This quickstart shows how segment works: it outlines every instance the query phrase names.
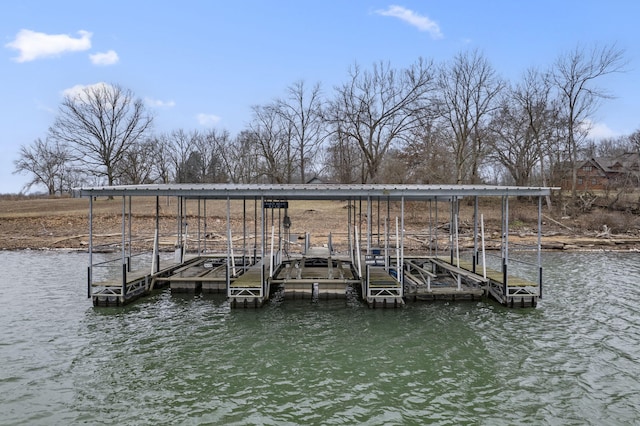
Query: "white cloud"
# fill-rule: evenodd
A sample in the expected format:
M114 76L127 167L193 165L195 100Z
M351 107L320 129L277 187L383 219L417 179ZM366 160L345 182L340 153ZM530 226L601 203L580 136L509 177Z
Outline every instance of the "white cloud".
M65 97L76 98L80 98L85 94L87 89L91 90L94 89L104 89L109 90L113 87L110 84L102 82L89 85L76 85L70 88L63 90L62 95Z
M614 138L620 136L620 133L615 131L607 126L605 123L598 123L588 122L586 125L588 129L588 137L591 139L598 140L610 138Z
M383 16L395 17L415 27L420 31L429 32L429 33L433 39L440 39L444 37L437 22L433 21L429 17L421 15L409 9L396 5L391 5L385 10L377 10L376 13Z
M211 114L207 114L201 113L196 115L196 117L200 125L205 126L213 126L217 124L221 119L221 117Z
M152 107L169 108L173 107L177 104L172 100L168 101L164 101L151 98L147 97L146 99L145 97L145 103L150 106Z
M48 34L22 29L18 33L13 41L5 45L5 47L19 51L19 56L13 59L18 62L27 62L42 58L58 56L66 52L82 51L87 50L91 47L91 41L92 33L85 31L78 31L79 38L74 38L66 34Z
M89 55L90 60L94 65L105 66L111 65L115 64L119 62L119 58L117 53L113 50L108 50L110 51L97 53L95 54Z

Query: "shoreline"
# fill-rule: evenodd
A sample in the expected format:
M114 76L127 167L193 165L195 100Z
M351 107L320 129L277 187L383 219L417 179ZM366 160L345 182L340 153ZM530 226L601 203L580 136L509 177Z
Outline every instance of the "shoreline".
M36 198L32 199L10 200L0 199L0 251L57 250L88 252L89 220L87 199L67 198ZM638 229L638 218L634 215L623 222L611 220L608 227L595 220L603 214L595 213L591 216L543 221L541 249L545 251L583 251L640 252L640 233ZM307 232L315 236L326 235L328 222L339 224L345 211L343 203L330 201L323 203L297 203L288 210L294 224L291 232L303 235ZM94 203L93 227L94 245L120 243L122 227L122 203L111 200L99 200ZM516 219L509 235L509 245L537 246L536 218L528 216L530 205L514 203L512 210ZM139 216L133 218L131 231L134 238L139 237L152 241L155 217L142 212L155 211L155 199L135 200L133 211ZM417 215L416 210L408 213L410 223L406 228L407 236L413 235L410 249L429 250L429 222ZM175 206L168 202L161 205L160 220L160 234L164 242L164 250L171 251L176 232ZM226 206L212 205L208 210L207 233L212 242L221 241L226 233ZM485 207L486 251L499 251L500 220L499 211L489 204ZM471 228L468 222L465 227L468 231L460 233L460 247L466 249L473 248L473 243L470 234ZM238 232L242 225L242 204L232 213L232 227ZM196 221L197 209L195 205L188 208L187 217L189 221ZM439 239L440 247L446 246L448 237L445 230ZM462 215L471 216L472 211L462 211ZM336 232L334 243L340 238ZM603 228L605 232L594 231Z
M592 237L582 236L565 236L560 240L555 237L542 237L541 246L541 252L603 252L640 253L640 238L614 237L596 240ZM88 253L87 243L82 242L77 245L62 246L55 244L49 244L43 240L40 244L26 245L6 244L3 238L0 238L0 251L17 252L25 252L34 251L38 252L55 251L67 252ZM530 240L521 240L510 236L509 242L511 247L521 244L525 244L531 247L537 244ZM485 251L493 253L499 252L500 248L492 245L491 247L485 247ZM120 248L111 250L94 250L94 253L101 253L120 252ZM160 252L171 253L174 248L160 248ZM519 248L517 252L535 252L535 249L525 249ZM472 247L464 246L465 251ZM195 254L195 250L187 251ZM139 251L147 251L146 248Z

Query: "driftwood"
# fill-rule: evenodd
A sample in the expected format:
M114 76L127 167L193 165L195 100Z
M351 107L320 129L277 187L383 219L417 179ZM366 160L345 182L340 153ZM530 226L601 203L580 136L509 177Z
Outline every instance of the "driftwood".
M65 237L58 239L52 242L55 244L65 241L76 239L85 238L87 238L91 235L87 234L79 234L81 235L77 235ZM93 234L94 239L95 238L100 238L119 237L123 234L119 233L113 233L111 234Z
M546 215L542 214L542 216L548 220L549 220L555 223L556 224L561 226L569 230L569 231L573 232L573 229L561 223Z

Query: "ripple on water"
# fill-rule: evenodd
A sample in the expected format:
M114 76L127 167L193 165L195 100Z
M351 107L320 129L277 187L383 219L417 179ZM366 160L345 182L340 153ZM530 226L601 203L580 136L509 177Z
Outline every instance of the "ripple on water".
M165 290L126 308L92 309L84 293L86 255L55 253L2 253L9 282L0 283L3 300L0 322L5 324L0 341L0 364L12 368L0 370L0 424L123 424L204 424L420 424L428 421L444 424L473 423L508 424L531 423L564 424L633 423L640 415L636 394L639 387L640 355L636 342L640 339L639 288L640 264L638 254L577 253L545 254L545 297L536 309L510 310L489 302L410 304L401 310L370 310L357 302L331 301L316 304L300 301L286 301L255 310L231 310L222 296L172 295Z

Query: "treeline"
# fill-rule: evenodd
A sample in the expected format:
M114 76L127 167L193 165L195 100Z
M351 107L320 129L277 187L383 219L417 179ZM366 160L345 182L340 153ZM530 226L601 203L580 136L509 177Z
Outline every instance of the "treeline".
M595 144L587 138L592 118L600 102L611 95L597 85L599 77L625 70L624 52L614 46L579 47L559 56L549 69L530 68L514 83L501 78L481 51L464 51L441 64L421 58L407 68L397 69L382 61L367 68L351 65L344 83L325 92L320 84L309 85L301 80L287 87L285 93L264 105L254 105L248 126L235 135L216 127L205 131L180 129L158 134L153 132L153 115L131 91L118 85L98 84L66 96L46 136L20 148L15 173L28 173L32 178L24 189L44 185L50 194L63 193L82 185L161 183L304 183L315 177L330 183L484 183L557 186L571 174L580 159L600 148L607 152L640 151L640 130L631 135ZM572 179L575 194L575 171Z

